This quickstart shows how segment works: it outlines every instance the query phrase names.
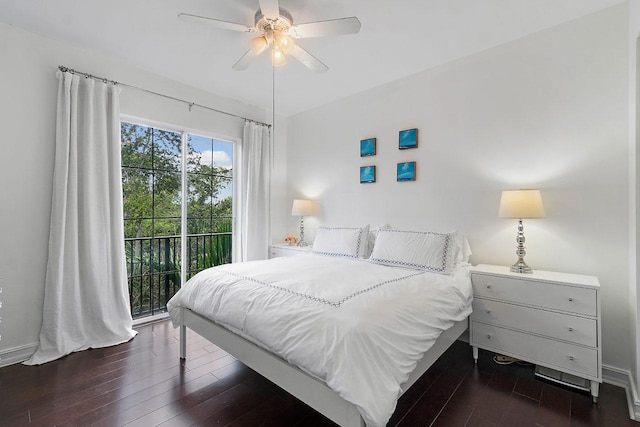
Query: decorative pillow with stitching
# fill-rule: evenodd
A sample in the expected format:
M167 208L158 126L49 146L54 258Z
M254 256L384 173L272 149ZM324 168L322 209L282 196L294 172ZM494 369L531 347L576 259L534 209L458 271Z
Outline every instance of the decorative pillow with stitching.
M368 225L364 227L319 227L316 233L316 236L313 243L312 252L316 254L357 258L364 257L366 250L369 227Z
M407 231L388 229L379 229L376 240L370 260L377 263L395 266L426 270L435 273L448 274L452 272L456 263L458 251L456 240L457 233L446 233Z
M378 228L372 229L370 227L368 235L366 251L363 257L366 258L370 258L372 252L375 245L375 241L377 234L378 229L390 229L391 227L387 224L382 224L377 227Z

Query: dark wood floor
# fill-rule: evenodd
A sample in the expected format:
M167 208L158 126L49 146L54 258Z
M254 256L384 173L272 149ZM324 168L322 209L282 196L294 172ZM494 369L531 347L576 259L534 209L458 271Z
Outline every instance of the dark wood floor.
M55 362L37 367L14 365L0 369L0 426L88 426L156 426L214 425L219 426L333 426L331 422L254 372L217 347L189 331L187 359L182 365L178 357L178 332L166 321L139 327L139 335L130 342L119 346L75 353ZM401 399L389 425L408 426L640 426L630 419L623 389L602 384L599 405L593 406L588 395L569 391L535 380L532 366L498 366L491 361L491 354L482 351L478 367L474 366L469 345L458 341Z

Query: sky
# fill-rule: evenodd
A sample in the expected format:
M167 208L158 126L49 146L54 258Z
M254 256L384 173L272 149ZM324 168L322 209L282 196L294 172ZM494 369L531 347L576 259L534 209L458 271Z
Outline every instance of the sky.
M191 144L194 149L200 156L201 165L203 164L231 169L233 165L233 143L200 136L192 134L189 134ZM218 194L217 201L219 201L232 196L232 184L227 184Z
M233 143L199 136L193 134L189 134L194 150L201 154L201 163L213 166L218 166L228 168L232 168L233 152Z

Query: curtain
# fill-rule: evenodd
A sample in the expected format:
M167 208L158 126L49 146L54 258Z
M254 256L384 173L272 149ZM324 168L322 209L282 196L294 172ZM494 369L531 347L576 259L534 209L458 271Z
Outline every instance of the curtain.
M234 197L236 201L236 227L234 231L233 254L234 262L267 259L270 240L270 138L268 126L245 122L243 136L239 151L240 166L237 178L238 185L234 187Z
M75 351L110 346L128 341L137 334L132 328L124 249L123 208L121 175L119 89L113 85L58 71L57 116L52 205L42 324L37 352L24 364L35 365L54 360Z

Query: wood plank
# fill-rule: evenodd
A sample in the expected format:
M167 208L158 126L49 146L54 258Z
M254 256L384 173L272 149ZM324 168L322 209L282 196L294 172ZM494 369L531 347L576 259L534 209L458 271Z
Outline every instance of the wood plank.
M187 425L272 426L329 427L335 424L190 330L187 361L180 363L178 333L167 321L140 327L138 336L129 342L118 346L75 353L60 360L40 366L11 365L0 369L0 424L10 426L79 426L152 425L175 426ZM481 350L477 367L473 362L468 344L456 341L446 352L401 398L388 426L431 424L435 426L490 425L598 426L602 425L639 426L629 418L624 390L607 384L602 384L599 405L592 405L588 395L564 389L535 379L532 366L499 366L492 362L492 353Z

